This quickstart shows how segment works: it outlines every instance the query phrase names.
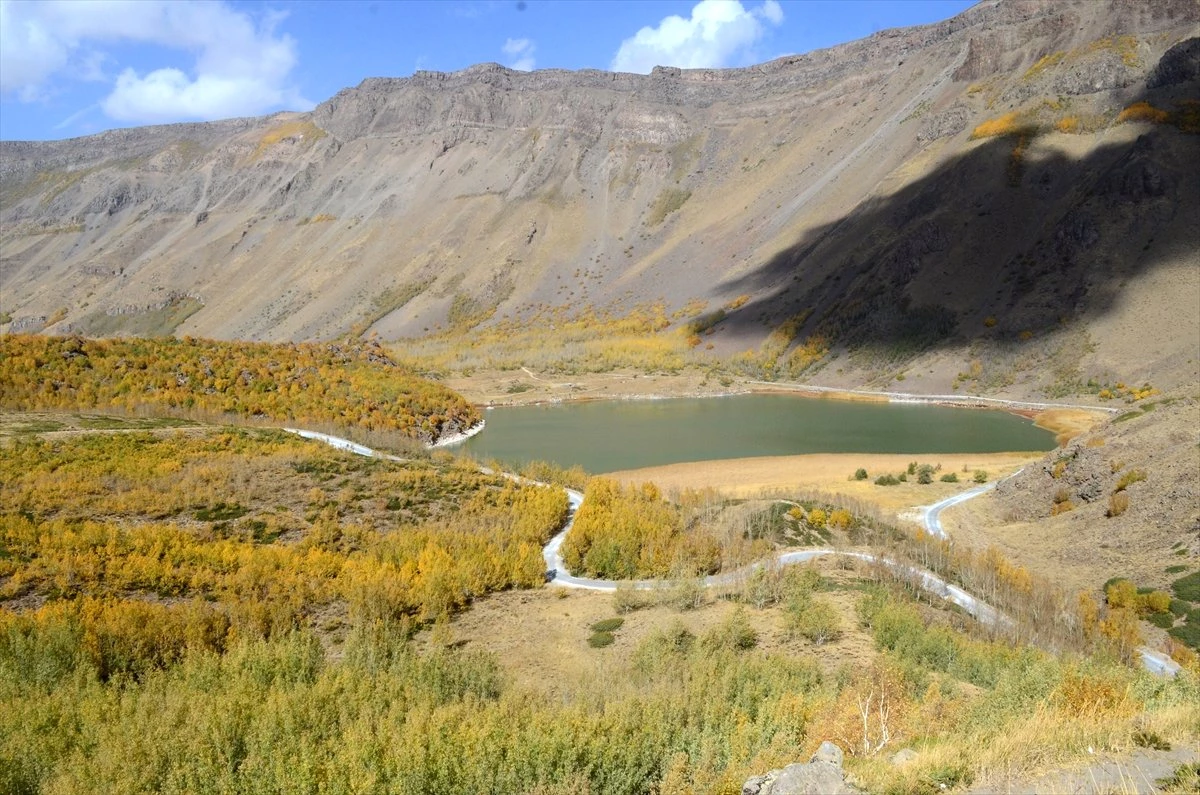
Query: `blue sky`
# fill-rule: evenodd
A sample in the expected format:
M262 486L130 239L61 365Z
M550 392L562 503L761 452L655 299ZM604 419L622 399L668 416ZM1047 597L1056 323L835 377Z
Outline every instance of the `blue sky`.
M11 140L67 138L119 127L265 114L281 110L305 110L369 76L405 77L418 69L451 71L487 61L521 69L590 68L645 72L657 64L687 67L743 66L864 37L875 31L945 19L972 5L972 0L608 0L439 0L435 2L384 0L238 2L223 0L0 0L0 138Z

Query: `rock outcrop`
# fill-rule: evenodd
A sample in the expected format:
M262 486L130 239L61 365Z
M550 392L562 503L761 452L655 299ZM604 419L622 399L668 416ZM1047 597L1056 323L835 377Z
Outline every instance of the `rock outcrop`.
M851 795L862 791L847 784L842 768L843 756L841 749L831 742L825 741L821 745L808 763L798 763L749 779L742 787L742 795Z

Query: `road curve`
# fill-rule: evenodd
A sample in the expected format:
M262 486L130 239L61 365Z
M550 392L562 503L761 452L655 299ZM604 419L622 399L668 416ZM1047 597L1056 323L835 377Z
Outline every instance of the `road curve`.
M1012 620L999 610L926 570L883 557L860 552L829 549L806 549L779 553L774 562L781 566L811 561L826 556L850 557L890 568L900 573L925 590L957 605L981 623L991 626L1009 626ZM578 490L566 489L569 505L568 517L563 527L543 548L548 583L555 586L602 591L616 591L617 581L578 577L570 574L561 557L561 546L573 526L576 515L585 497ZM940 524L940 513L947 508L978 496L995 487L996 483L989 483L971 489L923 508L922 518L927 532L944 539L949 538ZM358 455L396 461L405 459L377 451L343 438L322 433L290 428L284 430ZM1139 647L1138 651L1144 667L1152 673L1172 677L1182 669L1166 655L1145 647ZM768 563L760 562L735 571L704 578L704 586L709 587L732 584ZM625 583L636 589L643 590L661 587L665 582L661 580L638 580ZM520 482L550 487L550 484L507 473L498 473Z
M928 533L944 540L949 540L949 535L941 524L940 515L944 510L979 496L995 488L1001 483L1018 475L1025 469L1023 467L1000 480L979 485L930 505L920 507L923 526Z

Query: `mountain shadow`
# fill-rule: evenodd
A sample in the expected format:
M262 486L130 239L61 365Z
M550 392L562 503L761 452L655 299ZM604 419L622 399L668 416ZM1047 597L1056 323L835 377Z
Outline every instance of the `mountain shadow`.
M765 326L784 329L797 344L813 338L837 352L862 351L882 362L900 362L915 354L982 338L999 345L1015 344L1111 311L1127 283L1163 263L1200 264L1200 39L1192 38L1168 50L1142 87L1123 100L1135 127L1109 121L1098 145L1054 129L1015 126L1000 135L967 144L965 151L891 195L871 198L840 219L814 230L732 284L731 293L758 296L727 316L720 330L744 339L762 335Z

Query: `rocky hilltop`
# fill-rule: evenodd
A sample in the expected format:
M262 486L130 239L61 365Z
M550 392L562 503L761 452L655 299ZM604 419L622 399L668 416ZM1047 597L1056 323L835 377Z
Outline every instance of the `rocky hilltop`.
M831 383L876 381L917 360L944 374L988 361L973 377L978 390L1051 388L1059 366L1170 386L1195 381L1195 341L1200 338L1199 216L1200 8L1194 1L1104 2L983 2L955 18L739 70L656 69L651 75L549 70L521 74L490 63L451 74L421 72L404 79L369 79L303 114L121 130L64 142L0 142L0 329L98 334L188 334L222 338L297 340L376 332L385 340L424 334L466 317L517 316L545 306L620 307L660 299L673 309L697 298L714 306L745 296L711 332L716 353L742 351L783 326L792 345L821 339L846 365L808 375ZM915 388L947 389L940 375Z

